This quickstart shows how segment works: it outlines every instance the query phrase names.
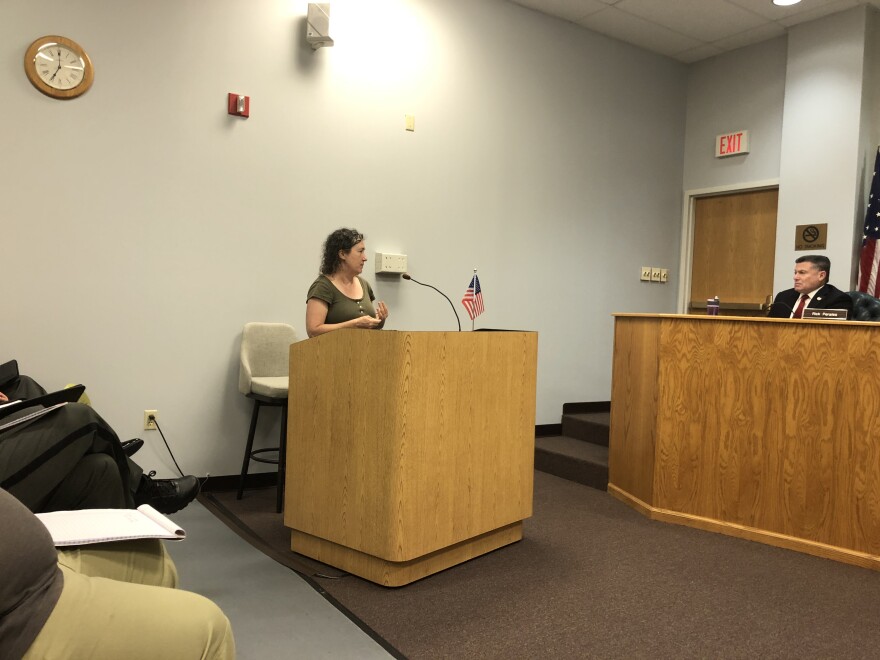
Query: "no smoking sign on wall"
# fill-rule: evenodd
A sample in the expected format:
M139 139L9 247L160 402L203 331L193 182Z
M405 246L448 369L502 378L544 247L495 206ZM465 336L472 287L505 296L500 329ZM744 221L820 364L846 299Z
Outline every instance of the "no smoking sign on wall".
M795 245L795 251L801 251L821 249L826 249L827 239L827 223L822 224L814 224L800 225L796 226Z

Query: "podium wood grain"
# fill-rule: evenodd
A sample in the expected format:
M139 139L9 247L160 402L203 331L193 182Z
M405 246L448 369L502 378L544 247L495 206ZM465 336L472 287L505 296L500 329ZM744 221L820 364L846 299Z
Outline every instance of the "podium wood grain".
M384 585L397 586L419 578L521 538L521 521L532 513L537 334L520 332L489 332L473 333L366 331L350 330L331 333L291 345L285 524L292 529L292 549Z
M880 381L875 370L880 361L879 326L867 323L814 322L716 317L618 315L616 319L612 396L609 491L653 518L708 529L880 570Z

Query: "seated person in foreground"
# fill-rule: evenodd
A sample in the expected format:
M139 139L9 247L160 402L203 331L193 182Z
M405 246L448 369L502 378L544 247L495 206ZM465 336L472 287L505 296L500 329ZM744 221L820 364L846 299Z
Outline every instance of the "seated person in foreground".
M805 255L795 261L794 288L778 293L773 303L769 314L769 318L802 318L803 309L845 309L851 319L853 312L853 301L849 295L828 283L831 264L829 259L822 255Z
M67 548L55 551L50 533L36 517L11 495L0 489L0 518L3 522L3 533L0 537L0 657L5 659L86 658L93 660L134 660L167 657L197 660L204 658L222 660L235 658L235 647L229 620L215 604L198 594L177 590L177 571L160 540L144 539Z
M320 275L312 284L307 295L306 328L308 336L312 337L343 328L379 329L383 327L388 316L388 309L381 300L373 308L375 297L369 284L359 276L367 260L363 235L353 229L343 229L335 231L329 235L324 244Z
M7 490L34 512L91 508L131 508L147 503L163 513L172 513L186 506L198 494L199 482L194 476L173 479L155 480L144 474L142 469L127 457L115 432L91 407L78 403L70 403L52 410L35 406L12 413L0 419L0 488ZM23 376L30 388L36 387L45 392L36 382ZM4 392L0 392L0 403L8 398ZM33 413L38 414L32 419L22 419Z

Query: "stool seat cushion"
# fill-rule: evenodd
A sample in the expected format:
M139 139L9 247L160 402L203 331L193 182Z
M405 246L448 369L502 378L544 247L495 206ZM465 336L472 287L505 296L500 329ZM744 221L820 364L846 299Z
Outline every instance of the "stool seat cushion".
M279 398L286 397L288 393L289 383L289 377L285 376L266 376L262 377L253 377L251 381L251 392L273 398Z

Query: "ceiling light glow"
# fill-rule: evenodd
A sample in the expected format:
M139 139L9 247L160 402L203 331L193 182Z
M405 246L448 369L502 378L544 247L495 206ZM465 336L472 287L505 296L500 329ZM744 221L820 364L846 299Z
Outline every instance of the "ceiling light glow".
M798 4L802 0L773 0L773 4L779 6L788 6Z

